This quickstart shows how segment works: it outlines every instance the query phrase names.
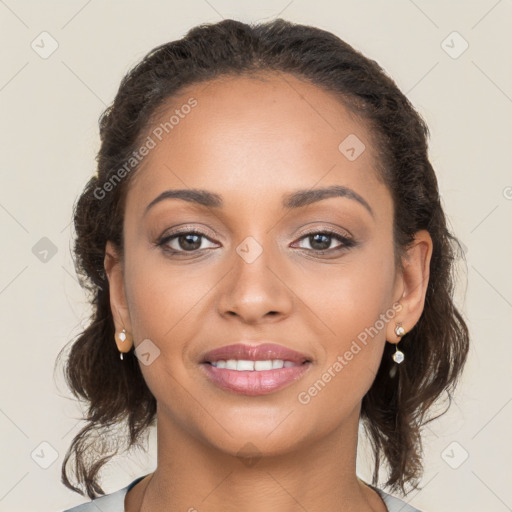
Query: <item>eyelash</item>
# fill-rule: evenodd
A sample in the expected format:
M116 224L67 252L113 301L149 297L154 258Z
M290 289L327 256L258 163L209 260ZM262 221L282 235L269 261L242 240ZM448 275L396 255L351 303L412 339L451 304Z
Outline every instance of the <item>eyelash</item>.
M331 254L347 250L357 245L357 242L333 230L327 229L316 230L305 233L299 239L299 241L317 234L322 234L337 240L343 244L339 247L322 251L312 249L302 249L308 252L312 252L318 255ZM171 253L171 255L184 254L193 254L199 251L203 251L206 249L197 249L189 251L171 249L167 245L170 241L179 237L179 236L191 234L203 237L211 241L205 233L194 229L185 229L162 236L155 245L162 248L165 252Z

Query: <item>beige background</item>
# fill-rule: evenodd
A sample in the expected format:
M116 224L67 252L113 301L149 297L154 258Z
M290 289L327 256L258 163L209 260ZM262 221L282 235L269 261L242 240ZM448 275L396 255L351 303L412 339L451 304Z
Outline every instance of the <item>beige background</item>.
M381 64L427 120L432 133L430 155L438 176L444 205L453 228L467 249L467 287L463 277L456 297L470 325L473 343L466 372L450 412L426 429L423 489L405 498L424 512L512 511L512 483L510 427L512 416L511 354L512 280L510 265L512 258L511 218L512 210L511 136L512 132L512 4L511 0L449 1L402 0L388 1L262 0L258 2L223 0L121 2L92 0L31 2L0 0L0 47L2 62L0 74L1 140L0 215L2 247L0 274L0 317L2 352L0 415L0 511L56 512L86 500L60 484L60 467L65 450L80 426L78 409L58 376L54 381L53 366L58 350L84 327L89 312L84 295L76 280L71 258L71 205L96 166L94 159L99 143L97 119L107 104L111 103L123 74L154 46L180 37L195 24L229 18L252 21L280 17L330 30ZM112 492L153 469L156 462L154 431L150 438L149 453L117 458L103 471L105 492ZM43 59L30 45L45 30L59 45L53 54ZM363 444L358 463L359 474L368 479L369 473ZM41 247L54 247L55 253L41 254ZM470 45L460 56L465 40Z

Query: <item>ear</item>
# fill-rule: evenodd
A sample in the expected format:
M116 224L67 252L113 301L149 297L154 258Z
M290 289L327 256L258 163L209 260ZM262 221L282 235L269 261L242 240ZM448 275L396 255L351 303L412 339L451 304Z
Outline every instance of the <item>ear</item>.
M105 252L104 265L109 284L109 288L110 304L115 326L116 335L115 340L119 351L126 353L131 349L133 341L132 336L132 329L129 315L129 311L125 293L124 280L124 271L121 258L117 249L111 241L107 241ZM124 341L118 337L124 328L126 332L126 338Z
M429 281L430 271L430 264L433 248L433 243L428 231L424 230L420 230L415 234L413 242L402 259L403 267L403 271L399 277L398 288L402 293L396 298L400 303L402 308L395 318L395 321L388 323L387 330L387 340L392 343L398 343L401 337L397 336L395 332L395 327L396 323L400 323L407 333L415 326L422 314L424 307L426 293Z

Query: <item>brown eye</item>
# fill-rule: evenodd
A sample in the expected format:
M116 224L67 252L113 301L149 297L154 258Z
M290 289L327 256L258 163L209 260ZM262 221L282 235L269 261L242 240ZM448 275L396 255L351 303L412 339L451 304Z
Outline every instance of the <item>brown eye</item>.
M333 238L331 235L320 233L316 233L318 234L308 235L307 239L308 238L311 248L315 250L321 250L321 251L329 249Z
M203 240L209 240L204 233L197 231L192 231L183 231L169 234L161 238L157 243L158 246L163 246L165 250L168 250L175 253L189 253L205 249L206 247L202 247L203 243Z
M321 231L317 231L305 234L300 240L305 240L309 243L309 247L300 247L317 253L322 254L325 252L335 252L353 247L355 243L353 240L336 232L328 230ZM338 247L330 247L334 240L339 241Z

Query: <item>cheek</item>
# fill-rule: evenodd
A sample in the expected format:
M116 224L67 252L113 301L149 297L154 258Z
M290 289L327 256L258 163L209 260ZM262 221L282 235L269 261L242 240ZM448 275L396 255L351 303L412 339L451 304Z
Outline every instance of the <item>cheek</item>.
M361 286L367 279L367 274L359 275L352 271L348 277L336 279L336 284L341 285L323 305L324 319L331 332L323 337L323 353L315 373L304 384L298 392L297 401L311 420L316 424L315 430L328 432L346 418L359 407L360 402L373 383L381 361L386 335L386 309L382 307L382 297L385 292L384 281L367 282L367 286Z
M311 282L304 283L303 293L308 297L311 308L318 312L318 317L322 319L335 339L342 341L355 337L366 328L370 328L389 307L392 294L394 278L394 269L391 256L385 255L380 251L368 250L359 255L355 255L351 260L337 266L333 271L333 266L315 273L315 286L311 286Z
M151 338L158 344L165 344L167 349L174 350L178 348L176 341L187 337L182 336L189 329L197 327L197 323L194 319L195 311L201 311L201 301L206 299L218 280L206 268L199 265L184 265L171 264L162 256L157 254L157 250L153 250L149 253L132 253L131 261L127 263L127 296L135 339Z
M182 389L183 383L188 383L188 368L184 364L183 355L187 342L196 336L201 324L198 315L202 307L202 300L207 300L208 292L212 290L214 283L210 283L207 272L184 270L184 266L172 265L161 256L133 251L126 266L126 289L134 338L135 348L148 338L154 345L149 345L151 364L139 364L143 376L151 392L160 403L183 403L184 398Z
M363 251L345 264L339 266L339 270L335 272L330 269L316 281L317 286L308 288L310 292L314 289L315 295L311 299L311 309L318 312L324 326L325 354L321 361L321 372L335 373L337 377L330 380L338 382L330 387L350 389L360 400L370 386L379 367L386 339L387 326L396 315L396 309L392 307L392 293L395 274L391 244L383 246L378 250L374 248ZM325 375L327 381L330 375Z

